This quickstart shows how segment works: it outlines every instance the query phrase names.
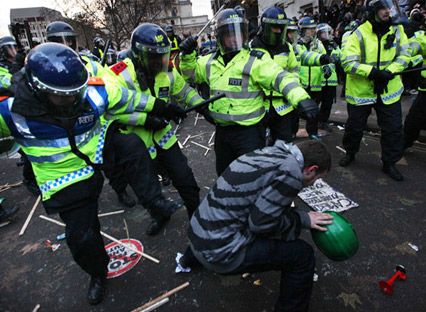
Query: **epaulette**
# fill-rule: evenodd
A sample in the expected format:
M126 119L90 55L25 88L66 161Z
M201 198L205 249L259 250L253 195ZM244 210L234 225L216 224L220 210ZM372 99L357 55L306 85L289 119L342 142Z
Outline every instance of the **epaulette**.
M121 61L117 63L110 67L111 70L117 75L119 75L125 68L126 70L127 64L125 62Z
M254 56L258 58L259 59L261 59L265 53L266 52L264 52L257 50L251 50L250 53L251 56Z
M88 85L92 86L101 85L105 85L105 84L102 78L100 77L90 77L88 83Z

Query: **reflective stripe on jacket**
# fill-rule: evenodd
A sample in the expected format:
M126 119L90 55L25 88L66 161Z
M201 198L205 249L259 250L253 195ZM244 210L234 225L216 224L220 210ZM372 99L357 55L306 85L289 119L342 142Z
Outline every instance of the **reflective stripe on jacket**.
M378 36L373 32L371 23L367 21L361 25L350 35L342 52L342 57L341 61L343 69L347 73L346 90L346 101L351 104L358 105L372 104L376 102L378 95L374 93L374 83L368 77L374 67L381 70L385 69L393 73L401 72L408 66L411 54L409 49L408 40L402 26L391 26L388 32L381 37L379 46ZM397 102L400 98L403 91L403 86L400 75L396 75L387 85L387 90L380 96L384 104L391 104ZM392 37L391 47L385 50L385 46Z

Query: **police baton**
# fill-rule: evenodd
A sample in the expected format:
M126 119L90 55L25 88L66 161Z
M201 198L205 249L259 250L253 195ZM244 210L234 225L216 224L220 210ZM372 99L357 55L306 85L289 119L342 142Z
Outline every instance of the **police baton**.
M222 98L226 96L226 94L225 93L221 93L202 102L185 110L186 113L188 113L192 111L202 107L210 103Z
M416 72L426 70L426 67L421 67L419 68L415 68L406 70L396 73L392 74L395 75L393 76L400 75L408 73Z
M194 38L196 41L199 37L210 24L214 21L216 17L222 10L226 8L226 7L230 2L230 0L226 0L218 10L213 17L213 18L208 21L204 26L196 35Z
M111 40L109 39L108 39L106 44L105 47L103 56L101 62L99 63L103 66L105 65L107 57L107 53L111 44Z

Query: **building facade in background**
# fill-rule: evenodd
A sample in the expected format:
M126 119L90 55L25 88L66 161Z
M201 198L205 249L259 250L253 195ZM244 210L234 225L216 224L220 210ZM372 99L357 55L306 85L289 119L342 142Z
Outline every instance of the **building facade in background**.
M55 10L44 7L34 7L30 8L10 9L10 24L9 28L11 33L18 39L23 47L29 48L41 43L46 42L46 27L50 22L63 19L61 13Z

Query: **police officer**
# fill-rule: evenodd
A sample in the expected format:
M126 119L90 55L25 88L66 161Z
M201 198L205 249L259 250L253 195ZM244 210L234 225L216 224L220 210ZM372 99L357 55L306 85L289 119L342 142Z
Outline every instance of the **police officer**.
M293 49L292 45L286 41L287 26L289 22L283 9L277 6L273 6L265 9L260 19L261 26L257 34L251 42L251 48L268 53L279 66L294 76L298 80L300 67ZM265 106L268 111L267 124L271 132L272 141L279 139L290 143L293 139L293 131L294 125L298 116L297 110L288 102L284 96L279 93L267 90L265 98ZM297 88L298 93L295 97L296 102L308 99L309 95L301 88Z
M47 25L46 30L46 37L48 42L55 42L65 44L71 48L79 54L86 68L91 76L98 76L100 77L104 75L104 69L100 63L100 58L99 58L91 53L83 52L78 52L77 38L77 35L73 27L67 23L62 21L56 21Z
M173 66L179 69L179 62L180 64L179 55L179 45L181 44L182 40L179 36L175 34L173 25L168 24L170 25L166 25L165 30L169 39L171 44L170 59L170 64L168 64L172 67Z
M331 132L331 128L329 125L328 121L333 103L336 97L336 92L338 81L337 69L340 68L340 58L341 52L333 37L333 30L329 24L322 23L317 26L317 37L323 45L326 51L327 55L331 57L333 61L329 64L322 66L321 95L320 99L321 103L318 119L318 128Z
M298 46L302 51L312 52L316 54L311 54L311 57L315 57L317 61L310 62L302 61L300 71L300 78L301 84L318 105L321 101L322 75L322 69L320 65L329 63L329 59L325 56L321 59L321 55L327 55L324 47L320 40L316 36L316 30L317 24L312 17L303 17L298 23L301 33ZM306 131L311 139L319 140L318 135L318 120L316 119L306 120Z
M78 265L91 276L88 294L89 304L97 304L102 300L105 287L105 278L109 259L105 251L101 235L98 217L98 198L103 186L103 177L101 171L119 162L128 176L130 184L141 202L148 210L169 217L179 206L165 199L161 194L161 189L150 165L149 155L145 146L137 136L121 134L116 124L99 117L105 113L112 114L132 113L136 110L150 111L160 104L154 97L106 84L99 78L91 78L76 52L62 44L47 43L30 50L25 67L25 73L17 83L19 92L12 98L3 99L0 105L0 122L1 132L3 136L13 135L31 161L42 196L42 201L47 213L59 213L60 218L65 222L67 243L74 258Z
M404 124L404 149L411 147L418 138L421 130L426 130L426 72L424 69L421 73L421 77L418 89L419 92L410 109L406 117ZM420 55L423 57L423 67L426 63L426 34L424 30L420 30L415 33L413 37L409 40L413 56Z
M154 96L171 110L175 111L175 117L186 117L184 110L172 102L184 103L191 106L203 100L185 81L175 68L168 69L168 62L171 46L166 34L160 26L150 23L144 23L134 30L131 37L131 51L129 57L111 67L112 83L146 94ZM169 122L172 118L177 121L172 114L166 118L158 118L163 114L155 109L147 114L145 119L135 119L131 116L118 116L119 121L128 125L127 132L136 134L143 140L151 155L152 159L156 159L161 167L165 170L183 200L190 218L199 204L199 188L186 158L178 146L174 130ZM147 231L147 235L155 235L164 227L169 218L153 214L153 219Z
M47 25L46 32L47 41L65 44L77 52L78 48L77 41L77 35L72 26L65 22L61 21L56 21ZM106 69L99 63L99 59L90 52L88 53L79 53L81 60L92 77L96 76L101 77L105 75ZM132 207L136 205L136 201L127 193L126 188L127 183L113 178L110 182L112 188L113 188L117 195L119 202L126 207Z
M110 66L114 65L117 61L117 54L115 50L110 48L109 50L108 48L106 59L106 66Z
M99 60L102 60L103 56L104 56L105 42L101 37L96 37L93 39L94 47L92 51L92 54L96 56Z
M189 73L192 68L192 75L186 78L193 79L197 84L208 83L211 95L225 93L226 97L212 103L204 113L206 117L213 120L216 125L215 147L216 159L216 171L219 176L234 159L245 153L265 146L265 131L263 123L265 112L263 90L273 90L279 92L295 107L299 107L306 117L312 118L317 112L317 105L309 99L300 100L300 91L298 79L281 68L272 60L268 54L258 50L251 50L247 48L248 34L248 24L241 10L225 9L217 15L216 34L218 50L214 53L196 59L195 50L197 46L196 40L192 37L187 38L181 45L182 56L181 61L181 68L183 73Z
M5 36L0 38L0 88L7 89L10 87L13 73L17 71L13 69L13 65L17 54L17 45L15 39L11 36Z
M346 91L346 96L348 115L343 141L346 154L338 163L342 166L347 166L354 161L355 155L358 151L368 117L373 106L376 111L378 123L381 130L381 139L383 171L396 181L402 181L403 177L394 164L401 158L403 149L401 104L400 97L404 89L400 76L392 74L402 71L408 66L410 59L410 52L407 38L401 25L392 25L392 19L391 12L398 12L393 9L394 2L390 0L371 0L367 2L368 19L362 24L349 36L342 53L342 67L347 74Z

